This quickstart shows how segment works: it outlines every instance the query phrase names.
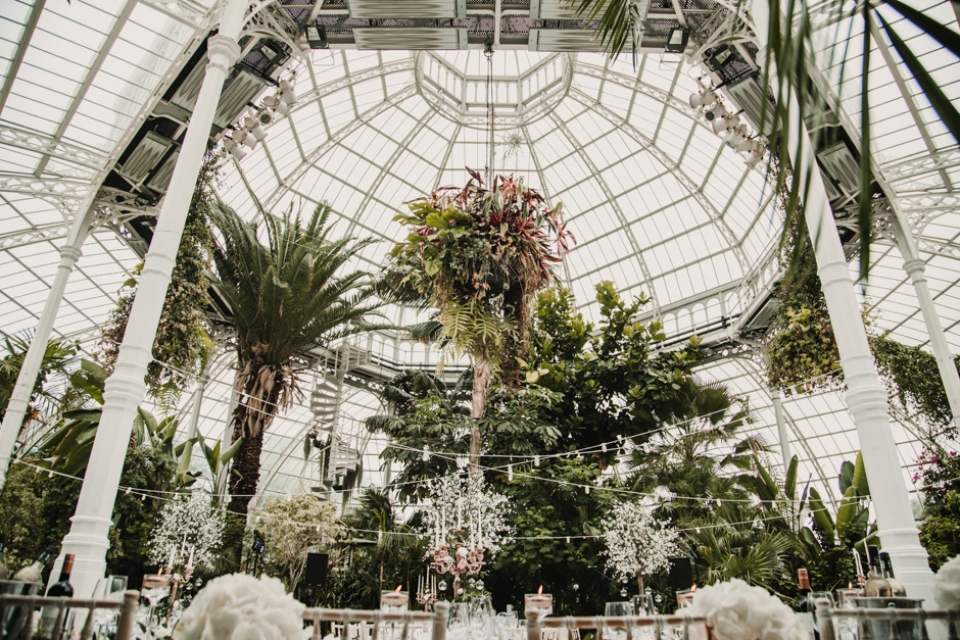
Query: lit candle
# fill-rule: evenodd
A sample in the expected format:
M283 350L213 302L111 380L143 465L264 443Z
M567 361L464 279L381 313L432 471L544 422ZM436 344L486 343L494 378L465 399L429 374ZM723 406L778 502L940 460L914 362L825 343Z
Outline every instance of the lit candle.
M548 594L542 594L543 586L541 585L536 594L526 594L525 599L525 609L537 611L541 617L552 613L552 595Z
M859 577L864 575L860 557L859 552L853 549L853 552L857 574Z
M170 552L170 554L167 566L172 568L174 564L176 550L175 547L171 547Z
M193 567L194 555L195 550L195 546L191 546L189 557L187 564L187 567L192 569Z
M381 604L384 605L394 607L400 607L408 605L409 598L408 593L401 591L402 585L399 585L395 591L383 591L381 594Z

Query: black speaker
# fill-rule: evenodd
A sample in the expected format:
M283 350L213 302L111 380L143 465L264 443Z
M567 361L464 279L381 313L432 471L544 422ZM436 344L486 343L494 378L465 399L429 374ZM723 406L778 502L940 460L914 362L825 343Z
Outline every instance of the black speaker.
M693 583L693 571L691 559L687 557L672 557L668 559L669 561L669 578L671 588L675 591L688 589L692 587Z
M310 588L322 588L326 586L329 559L328 554L322 553L308 553L304 575L303 586Z

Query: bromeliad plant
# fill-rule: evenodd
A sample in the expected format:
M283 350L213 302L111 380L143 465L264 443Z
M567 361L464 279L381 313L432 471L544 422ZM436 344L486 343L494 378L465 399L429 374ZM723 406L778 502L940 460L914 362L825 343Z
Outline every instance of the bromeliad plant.
M401 276L401 281L440 313L440 339L451 356L468 355L473 361L474 375L471 417L483 418L490 386L497 372L508 387L519 385L519 363L529 344L530 306L532 296L550 283L555 265L574 239L561 220L561 204L551 208L540 194L512 176L495 178L491 189L485 188L479 173L468 169L471 178L463 189L447 187L408 203L410 213L396 216L395 220L410 227L410 235L391 250L392 270ZM480 451L480 431L474 427L471 439L471 459L475 464Z

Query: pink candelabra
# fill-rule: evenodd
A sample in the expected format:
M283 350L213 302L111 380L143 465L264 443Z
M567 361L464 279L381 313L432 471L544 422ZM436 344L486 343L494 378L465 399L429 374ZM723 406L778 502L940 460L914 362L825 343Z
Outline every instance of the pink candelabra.
M477 574L484 565L484 548L469 549L461 543L457 543L452 555L448 552L449 548L447 544L442 544L433 551L433 560L432 565L437 574L443 575L448 573L454 577L453 592L454 599L460 594L461 576L468 576Z

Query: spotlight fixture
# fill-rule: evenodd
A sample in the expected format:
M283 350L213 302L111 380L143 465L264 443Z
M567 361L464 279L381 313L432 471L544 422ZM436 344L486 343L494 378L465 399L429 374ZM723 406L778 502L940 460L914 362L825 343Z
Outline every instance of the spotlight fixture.
M240 160L247 154L247 150L241 145L237 144L237 142L230 138L224 138L224 149L231 154L236 160Z
M284 79L279 82L279 87L281 100L288 106L294 104L296 100L296 95L293 86L289 81Z
M240 128L233 136L235 142L247 146L250 150L254 150L257 146L258 140L249 132L244 128Z
M271 111L267 109L263 109L256 115L257 119L261 125L265 126L273 123L276 119L274 115Z
M725 132L735 130L740 124L740 120L738 115L734 114L735 115L724 115L723 117L719 117L713 120L713 130L715 134L721 134Z
M746 124L741 124L734 128L728 128L727 131L728 134L727 141L735 147L741 142L746 139L749 134Z
M320 24L308 26L306 30L306 37L308 44L311 49L327 49L328 47L327 35L325 26Z
M285 116L290 111L287 103L281 99L279 95L266 96L263 100L264 105L272 109L282 116Z
M668 52L677 53L683 53L688 43L690 30L685 28L673 28L670 33L665 50Z
M257 118L248 116L244 120L244 128L249 131L249 134L258 142L263 141L267 135Z
M706 109L703 115L708 122L714 122L718 117L717 110Z
M717 103L717 96L712 90L702 90L701 92L690 95L689 104L694 108L709 107Z

